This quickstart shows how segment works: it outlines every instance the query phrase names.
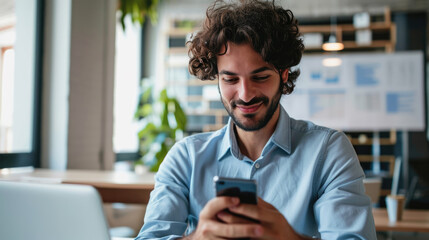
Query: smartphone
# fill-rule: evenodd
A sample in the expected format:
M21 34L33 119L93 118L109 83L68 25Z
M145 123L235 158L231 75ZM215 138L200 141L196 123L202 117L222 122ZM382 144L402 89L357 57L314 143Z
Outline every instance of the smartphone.
M240 198L240 203L257 204L257 186L255 180L244 179L232 178L227 178L216 176L214 178L214 183L216 192L216 196L232 196Z

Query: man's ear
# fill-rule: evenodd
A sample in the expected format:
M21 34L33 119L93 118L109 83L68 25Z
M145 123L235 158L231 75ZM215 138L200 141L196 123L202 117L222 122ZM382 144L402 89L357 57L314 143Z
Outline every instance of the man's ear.
M289 69L285 69L281 72L281 76L284 84L288 81L289 71Z

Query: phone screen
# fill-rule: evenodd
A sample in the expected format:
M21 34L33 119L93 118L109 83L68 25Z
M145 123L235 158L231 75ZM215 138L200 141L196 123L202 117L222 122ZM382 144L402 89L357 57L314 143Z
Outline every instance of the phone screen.
M241 203L257 204L257 188L255 180L244 179L230 178L226 178L215 176L214 180L216 192L216 196L232 196L239 197Z

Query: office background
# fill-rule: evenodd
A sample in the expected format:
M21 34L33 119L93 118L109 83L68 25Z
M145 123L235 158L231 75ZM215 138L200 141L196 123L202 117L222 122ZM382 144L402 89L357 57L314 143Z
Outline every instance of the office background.
M155 93L165 87L169 88L170 94L178 96L189 114L188 134L219 128L226 120L226 114L216 102L216 87L198 85L186 71L186 52L183 44L204 16L204 11L212 1L188 0L161 0L158 7L158 19L156 24L147 19L143 28L127 19L127 26L124 31L119 23L118 0L32 0L0 0L0 41L2 52L0 73L4 76L13 76L14 82L12 89L1 80L0 120L2 119L0 159L0 168L30 166L60 170L67 169L87 169L106 170L131 168L138 157L138 140L136 135L142 124L135 121L134 113L138 103L141 80L153 84ZM356 14L369 13L371 23L389 21L396 26L380 33L372 28L369 45L355 47L348 45L340 54L370 53L374 54L417 50L422 53L424 102L421 111L424 116L424 129L407 131L408 138L404 138L402 129L375 131L368 129L347 132L364 160L361 165L369 171L373 170L372 157L377 150L366 139L379 138L382 143L378 146L380 159L388 158L380 167L391 175L392 169L388 166L397 156L402 156L404 143L410 160L409 175L400 188L409 188L414 176L424 176L415 170L424 172L429 162L429 148L427 133L427 88L428 20L429 2L425 0L305 0L297 1L277 1L293 11L303 27L329 26L329 30L309 32L323 34L310 36L313 41L325 43L333 27L343 25L352 25ZM10 48L14 48L15 69L12 74L5 60ZM326 52L319 47L307 47L306 56L326 56ZM421 188L423 201L414 205L425 207L425 182L418 181L415 186ZM357 35L350 36L344 33L343 42L356 42ZM14 125L12 133L7 134L4 125ZM375 44L380 39L386 42L385 46ZM4 114L5 110L13 108L12 114ZM207 109L213 110L214 116L206 114ZM196 101L208 105L195 105ZM384 187L390 189L389 183Z

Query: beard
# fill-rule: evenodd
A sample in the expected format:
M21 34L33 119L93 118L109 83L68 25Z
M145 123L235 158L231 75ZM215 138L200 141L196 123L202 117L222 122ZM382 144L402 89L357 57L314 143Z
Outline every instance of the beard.
M283 92L279 91L272 97L271 102L267 96L263 96L255 97L248 102L244 102L242 99L236 100L231 100L229 104L223 99L221 94L221 100L225 108L229 115L237 126L245 131L256 131L261 129L266 126L271 119L277 109L278 108L282 93ZM242 105L249 106L257 103L261 103L268 108L265 113L261 118L257 119L257 114L244 114L242 115L244 119L242 121L234 112L238 105ZM246 120L249 120L249 123L245 123Z

